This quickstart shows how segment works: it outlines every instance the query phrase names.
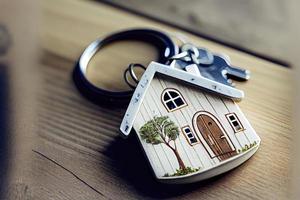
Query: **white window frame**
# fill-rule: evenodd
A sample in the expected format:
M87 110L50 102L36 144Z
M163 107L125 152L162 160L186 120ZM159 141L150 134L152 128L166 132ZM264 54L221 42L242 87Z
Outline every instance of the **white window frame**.
M228 113L230 114L226 114L226 117L234 131L236 133L240 132L244 130L244 128L241 123L239 119L235 113ZM238 126L236 126L232 123L237 122L238 124ZM234 119L230 119L230 117L232 117L233 115Z
M192 130L190 126L184 126L183 128L182 126L182 131L185 136L185 137L190 145L194 145L199 143L200 142L198 138L197 138L195 134ZM197 142L193 142L190 140L195 139L196 141ZM193 136L191 137L187 136L190 134ZM188 132L185 130L189 129L190 131Z
M188 105L187 104L181 93L177 90L172 88L167 88L169 89L165 89L162 94L161 99L164 105L169 112L172 112L176 110L184 107ZM178 107L175 101L176 99L180 99L179 98L182 100L183 104L179 106ZM168 102L171 102L176 106L172 109L170 109L167 104ZM170 92L174 92L179 96L173 97L170 95ZM167 95L171 98L167 100L164 100L165 95Z

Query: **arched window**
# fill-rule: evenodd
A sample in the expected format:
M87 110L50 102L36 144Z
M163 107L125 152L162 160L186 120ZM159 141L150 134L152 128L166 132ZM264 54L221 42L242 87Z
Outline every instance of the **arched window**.
M181 108L187 105L184 99L180 93L180 92L174 89L166 89L162 94L162 101L165 106L166 107L168 111L173 111L177 109Z

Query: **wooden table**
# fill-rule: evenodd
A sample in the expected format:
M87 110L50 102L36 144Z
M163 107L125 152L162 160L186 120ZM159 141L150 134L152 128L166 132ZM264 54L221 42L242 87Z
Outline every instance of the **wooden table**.
M288 185L290 180L289 167L291 144L291 70L215 43L202 39L167 26L94 1L62 0L42 1L41 42L42 54L39 69L42 78L38 84L36 109L37 113L35 134L30 143L21 151L26 151L29 155L25 162L20 156L18 168L12 166L12 172L22 168L22 172L9 180L10 191L16 192L29 199L163 199L167 198L186 199L285 199L288 191ZM133 27L142 27L157 28L171 33L178 32L185 34L197 45L203 46L216 52L224 52L230 56L233 64L251 70L252 74L251 80L246 83L237 83L237 87L245 91L246 97L239 105L261 138L262 142L260 149L249 161L232 171L207 181L195 184L175 186L159 184L154 179L135 137L130 137L127 141L120 138L118 131L124 108L109 108L95 105L80 95L74 86L71 78L71 74L75 61L87 44L96 38L118 30ZM124 56L113 55L116 50L108 50L105 55L105 63L98 57L92 63L99 72L93 71L94 77L102 76L98 69L104 65L108 65L120 60L128 61L128 57ZM121 48L131 59L133 52L139 62L146 62L141 55L154 56L150 47L144 51L139 52L133 47ZM111 79L103 83L108 85ZM116 87L122 87L120 81ZM13 152L12 156L16 156L18 152Z

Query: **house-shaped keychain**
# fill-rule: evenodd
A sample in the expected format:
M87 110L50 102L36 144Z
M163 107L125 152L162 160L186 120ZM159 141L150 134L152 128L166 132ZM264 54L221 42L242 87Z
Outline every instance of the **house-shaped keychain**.
M120 129L123 135L127 136L133 129L137 135L142 147L149 162L158 181L168 183L188 183L203 180L225 172L234 168L241 164L251 157L256 151L260 143L260 139L238 106L235 101L243 98L243 92L237 89L188 72L165 65L154 62L152 62L143 75L135 91L121 125Z

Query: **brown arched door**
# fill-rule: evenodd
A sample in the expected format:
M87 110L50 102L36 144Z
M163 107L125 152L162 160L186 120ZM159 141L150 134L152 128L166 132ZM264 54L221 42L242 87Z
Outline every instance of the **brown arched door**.
M215 156L219 158L219 160L224 160L233 156L237 154L236 153L235 149L230 146L231 141L228 141L227 137L224 135L226 134L218 124L218 122L208 115L206 114L199 114L196 120L197 127L203 138L215 155Z

